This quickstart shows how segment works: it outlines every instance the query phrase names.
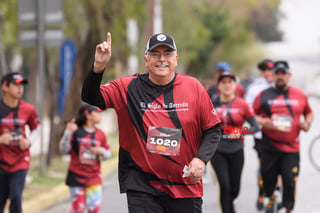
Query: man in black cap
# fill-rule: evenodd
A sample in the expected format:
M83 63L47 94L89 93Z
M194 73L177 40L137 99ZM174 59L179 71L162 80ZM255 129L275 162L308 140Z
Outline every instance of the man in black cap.
M33 139L34 141L39 134L38 126L39 122L34 107L21 99L24 89L23 85L29 82L19 73L14 72L4 75L1 81L1 85L4 95L0 102L0 212L4 212L5 205L7 200L10 199L9 213L22 213L22 194L24 187L25 180L30 163L30 155L29 148ZM27 125L31 131L31 134L27 138L25 131Z
M274 63L272 60L268 59L264 59L257 64L257 67L261 76L253 81L248 87L245 95L245 99L249 105L250 103L251 107L257 95L262 91L273 86L273 69ZM258 178L258 197L257 201L256 206L258 210L262 210L264 207L264 199L262 187L263 183L261 175L260 168L259 168L257 173L258 175L257 180ZM262 139L262 133L263 132L259 131L258 132L254 134L254 148L257 152L257 155L260 161L260 154L259 150L261 145Z
M101 109L114 108L118 116L120 145L119 158L119 174L120 192L127 194L129 213L139 212L172 213L180 212L189 213L202 213L202 204L203 188L201 179L207 162L212 158L220 138L220 121L208 95L201 83L193 77L181 74L175 72L178 59L176 44L171 36L163 33L152 35L147 42L144 59L145 66L149 71L144 74L137 74L133 76L124 77L110 82L106 85L100 86L103 73L111 57L111 34L107 33L107 40L96 46L95 61L83 85L82 92L82 100L97 106Z
M261 158L261 171L263 182L263 189L264 193L269 200L266 209L266 213L271 213L276 212L276 205L277 198L275 192L279 174L282 180L282 186L283 190L282 199L282 206L286 209L286 213L289 213L293 210L296 196L296 183L298 179L299 170L299 161L300 144L299 135L301 130L308 131L313 119L313 114L308 102L307 96L300 90L294 87L288 85L291 74L287 61L275 61L273 69L273 76L274 86L259 93L253 104L253 108L257 116L257 121L262 127L263 138L260 150ZM300 121L301 117L304 117L304 121Z

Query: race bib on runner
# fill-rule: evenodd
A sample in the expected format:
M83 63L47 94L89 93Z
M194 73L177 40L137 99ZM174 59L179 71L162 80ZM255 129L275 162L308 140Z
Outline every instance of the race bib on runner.
M14 129L10 130L11 138L10 143L9 141L9 145L15 146L19 146L19 142L22 137L23 137L23 133L22 129L16 128L18 129Z
M181 139L182 129L178 129L162 127L153 127L153 126L148 129L147 147L146 147L149 152L159 154L165 155L178 156L180 153L180 143Z
M79 152L79 159L82 164L93 165L97 163L97 155L92 153L90 149L90 147L86 146L80 145Z
M291 130L292 121L292 117L288 115L274 114L272 116L273 123L277 130L286 132L290 132Z

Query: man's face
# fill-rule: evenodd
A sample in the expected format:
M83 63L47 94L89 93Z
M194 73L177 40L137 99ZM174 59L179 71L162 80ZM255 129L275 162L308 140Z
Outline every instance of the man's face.
M152 82L159 85L164 85L168 83L173 79L176 67L177 67L177 63L178 57L177 55L171 48L164 45L162 45L155 48L151 51L144 57L145 65L149 72L149 77Z
M283 89L287 86L291 76L291 73L290 72L286 72L282 70L278 70L273 73L273 77L275 85L275 87L279 89Z
M24 90L23 84L19 83L8 83L10 84L6 84L2 85L2 88L6 96L13 97L11 98L17 99L21 98L23 94Z
M272 69L267 68L263 70L260 70L261 76L268 82L272 82L273 78L273 73Z

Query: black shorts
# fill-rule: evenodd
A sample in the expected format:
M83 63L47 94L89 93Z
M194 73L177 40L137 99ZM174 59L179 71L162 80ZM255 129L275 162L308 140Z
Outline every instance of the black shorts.
M203 202L201 197L197 198L181 198L175 199L168 196L154 196L147 193L135 191L127 191L127 198L129 213L151 213L149 212L156 213L177 213L181 212L186 213L202 213L202 204Z

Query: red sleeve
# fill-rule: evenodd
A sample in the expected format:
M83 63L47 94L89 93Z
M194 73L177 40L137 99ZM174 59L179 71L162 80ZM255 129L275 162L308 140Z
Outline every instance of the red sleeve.
M235 92L238 97L244 98L245 92L244 88L241 84L237 83L236 85L236 89Z
M307 96L305 96L305 107L303 113L305 116L310 113L312 112L312 110L309 104Z
M257 115L259 115L261 111L260 112L261 108L260 110L260 105L261 91L256 97L254 100L253 105L252 105L254 113Z
M32 107L30 115L28 119L28 122L27 122L31 131L37 128L40 122L39 121L36 113L34 108Z
M200 104L199 102L201 117L201 128L202 130L206 130L214 126L220 122L220 120L208 95L205 89L203 87L201 88L200 89Z
M255 115L255 114L252 107L245 101L243 99L243 104L245 112L245 117L246 115L245 119L247 120Z

